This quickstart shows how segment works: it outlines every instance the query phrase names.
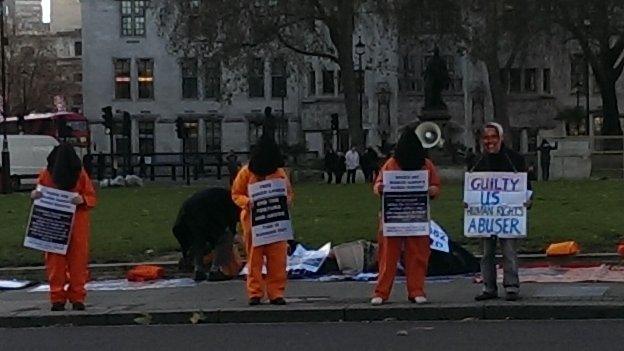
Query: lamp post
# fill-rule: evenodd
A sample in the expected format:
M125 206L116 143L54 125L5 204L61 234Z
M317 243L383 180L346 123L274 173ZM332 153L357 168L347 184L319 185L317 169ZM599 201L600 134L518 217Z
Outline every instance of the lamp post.
M6 86L7 88L6 79L6 62L5 47L7 40L5 37L5 30L4 21L5 7L4 0L0 0L0 54L2 57L1 70L1 77L3 109L1 112L3 119L3 137L1 158L2 160L2 171L1 178L2 182L1 186L3 194L11 193L10 170L10 157L8 145L8 140L5 116L6 116L7 97Z
M365 79L365 73L362 61L362 57L364 54L366 49L366 45L362 41L359 35L358 41L355 46L355 52L358 57L358 71L357 69L358 77L359 104L360 129L363 118L363 95Z
M593 150L593 145L594 143L591 137L593 137L593 125L590 121L590 99L589 86L590 80L589 76L590 72L590 64L588 55L585 52L585 80L584 85L585 83L586 105L586 130L590 138L590 146ZM585 19L584 22L585 30L585 34L588 39L589 37L589 33L591 22L589 19Z

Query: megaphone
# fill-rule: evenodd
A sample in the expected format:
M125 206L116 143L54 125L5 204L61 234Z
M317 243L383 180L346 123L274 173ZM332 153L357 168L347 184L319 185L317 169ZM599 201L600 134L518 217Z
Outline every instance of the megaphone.
M434 147L443 145L442 132L440 127L436 123L432 122L425 122L420 124L419 124L415 131L415 133L420 140L424 148L428 149Z

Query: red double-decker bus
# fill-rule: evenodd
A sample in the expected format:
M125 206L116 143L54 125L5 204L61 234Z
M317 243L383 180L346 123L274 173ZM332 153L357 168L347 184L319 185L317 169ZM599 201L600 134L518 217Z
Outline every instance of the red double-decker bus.
M24 116L20 124L17 117L7 117L6 122L7 134L47 135L51 136L60 141L63 140L69 143L75 147L84 148L89 148L91 141L90 131L88 121L83 115L72 112L57 112L53 113L37 113Z

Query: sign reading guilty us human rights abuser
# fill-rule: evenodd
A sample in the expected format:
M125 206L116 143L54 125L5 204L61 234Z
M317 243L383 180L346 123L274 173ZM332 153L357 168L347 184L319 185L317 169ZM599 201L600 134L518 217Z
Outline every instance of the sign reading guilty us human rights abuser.
M519 238L527 236L527 210L524 205L527 200L527 173L489 172L475 172L465 174L464 195L464 203L466 204L464 220L464 234L468 237L484 237L497 236L503 238Z

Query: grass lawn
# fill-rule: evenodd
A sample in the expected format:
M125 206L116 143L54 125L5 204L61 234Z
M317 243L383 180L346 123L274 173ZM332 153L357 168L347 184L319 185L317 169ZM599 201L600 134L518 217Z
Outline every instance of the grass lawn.
M542 252L549 242L575 240L581 244L582 252L614 252L616 243L624 236L624 181L596 181L562 182L537 183L535 187L536 199L529 216L530 229L529 236L523 243L521 250L525 252ZM92 213L91 259L96 262L131 261L147 259L175 251L178 245L169 230L184 199L199 188L195 187L179 187L149 186L144 188L122 189L104 189L99 192L99 206ZM319 246L328 241L337 244L359 239L374 239L376 230L379 201L372 193L367 185L343 186L307 183L295 185L296 196L293 217L297 239L312 246ZM30 204L27 193L0 196L0 266L9 266L42 263L41 253L21 248ZM474 251L478 251L478 240L463 238L462 233L462 190L460 184L450 184L443 187L442 197L432 203L432 217L447 230L451 237Z

